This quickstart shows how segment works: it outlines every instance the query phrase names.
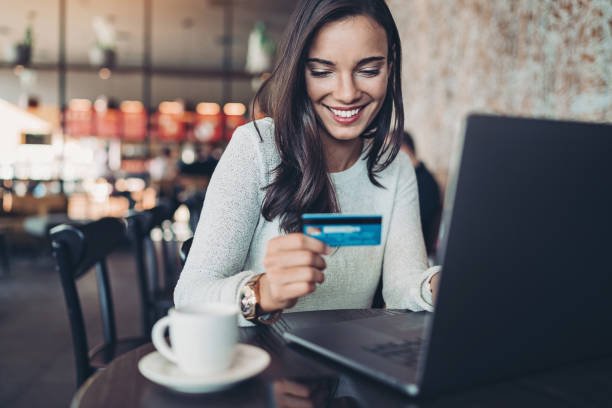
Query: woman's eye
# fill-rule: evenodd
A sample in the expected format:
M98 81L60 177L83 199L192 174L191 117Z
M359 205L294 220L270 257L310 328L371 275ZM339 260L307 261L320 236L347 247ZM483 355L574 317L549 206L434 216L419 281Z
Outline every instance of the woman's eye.
M310 72L311 76L316 77L324 77L329 75L330 73L329 71L325 71L311 70Z
M380 71L379 69L365 69L359 71L360 74L365 76L368 77L374 77L378 75L379 75Z

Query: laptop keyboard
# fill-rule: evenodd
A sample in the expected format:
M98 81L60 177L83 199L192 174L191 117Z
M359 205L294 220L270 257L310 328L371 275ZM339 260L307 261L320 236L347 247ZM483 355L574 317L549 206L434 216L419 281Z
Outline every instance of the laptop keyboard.
M392 361L397 364L405 366L416 366L422 344L422 339L414 339L395 342L387 342L364 346L363 349L384 358Z

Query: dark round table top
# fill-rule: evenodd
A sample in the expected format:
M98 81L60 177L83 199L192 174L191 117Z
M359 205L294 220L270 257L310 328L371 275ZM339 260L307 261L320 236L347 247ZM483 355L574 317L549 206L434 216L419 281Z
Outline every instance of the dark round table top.
M152 344L145 345L119 357L105 369L92 376L76 393L72 402L72 407L90 408L99 407L200 407L204 406L227 407L360 407L515 407L533 406L542 407L587 406L609 406L612 398L612 360L600 360L550 372L540 373L504 382L477 387L459 393L443 395L432 399L412 399L372 379L297 346L286 343L281 334L286 330L383 314L395 314L404 312L378 309L287 313L272 327L240 328L240 342L255 345L267 351L271 357L271 363L262 373L227 390L206 394L183 394L152 383L140 374L137 366L140 359L155 349Z

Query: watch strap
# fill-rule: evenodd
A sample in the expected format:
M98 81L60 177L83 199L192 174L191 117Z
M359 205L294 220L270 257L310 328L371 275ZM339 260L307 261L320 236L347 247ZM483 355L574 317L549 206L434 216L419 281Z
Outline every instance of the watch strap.
M275 323L280 317L283 309L271 312L263 312L260 307L260 289L259 282L264 273L262 273L252 277L244 286L241 292L241 297L240 299L242 314L245 319L254 323L268 325ZM246 311L243 307L246 303L249 307Z
M256 320L255 318L255 322L265 325L271 325L278 321L280 318L282 313L282 309L276 311L258 314Z

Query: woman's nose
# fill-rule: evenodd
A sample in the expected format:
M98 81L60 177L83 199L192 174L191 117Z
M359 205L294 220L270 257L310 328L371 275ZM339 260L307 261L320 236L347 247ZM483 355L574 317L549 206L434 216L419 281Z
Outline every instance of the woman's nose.
M350 104L356 101L360 98L360 91L358 87L352 74L339 75L334 94L336 100L345 104Z

